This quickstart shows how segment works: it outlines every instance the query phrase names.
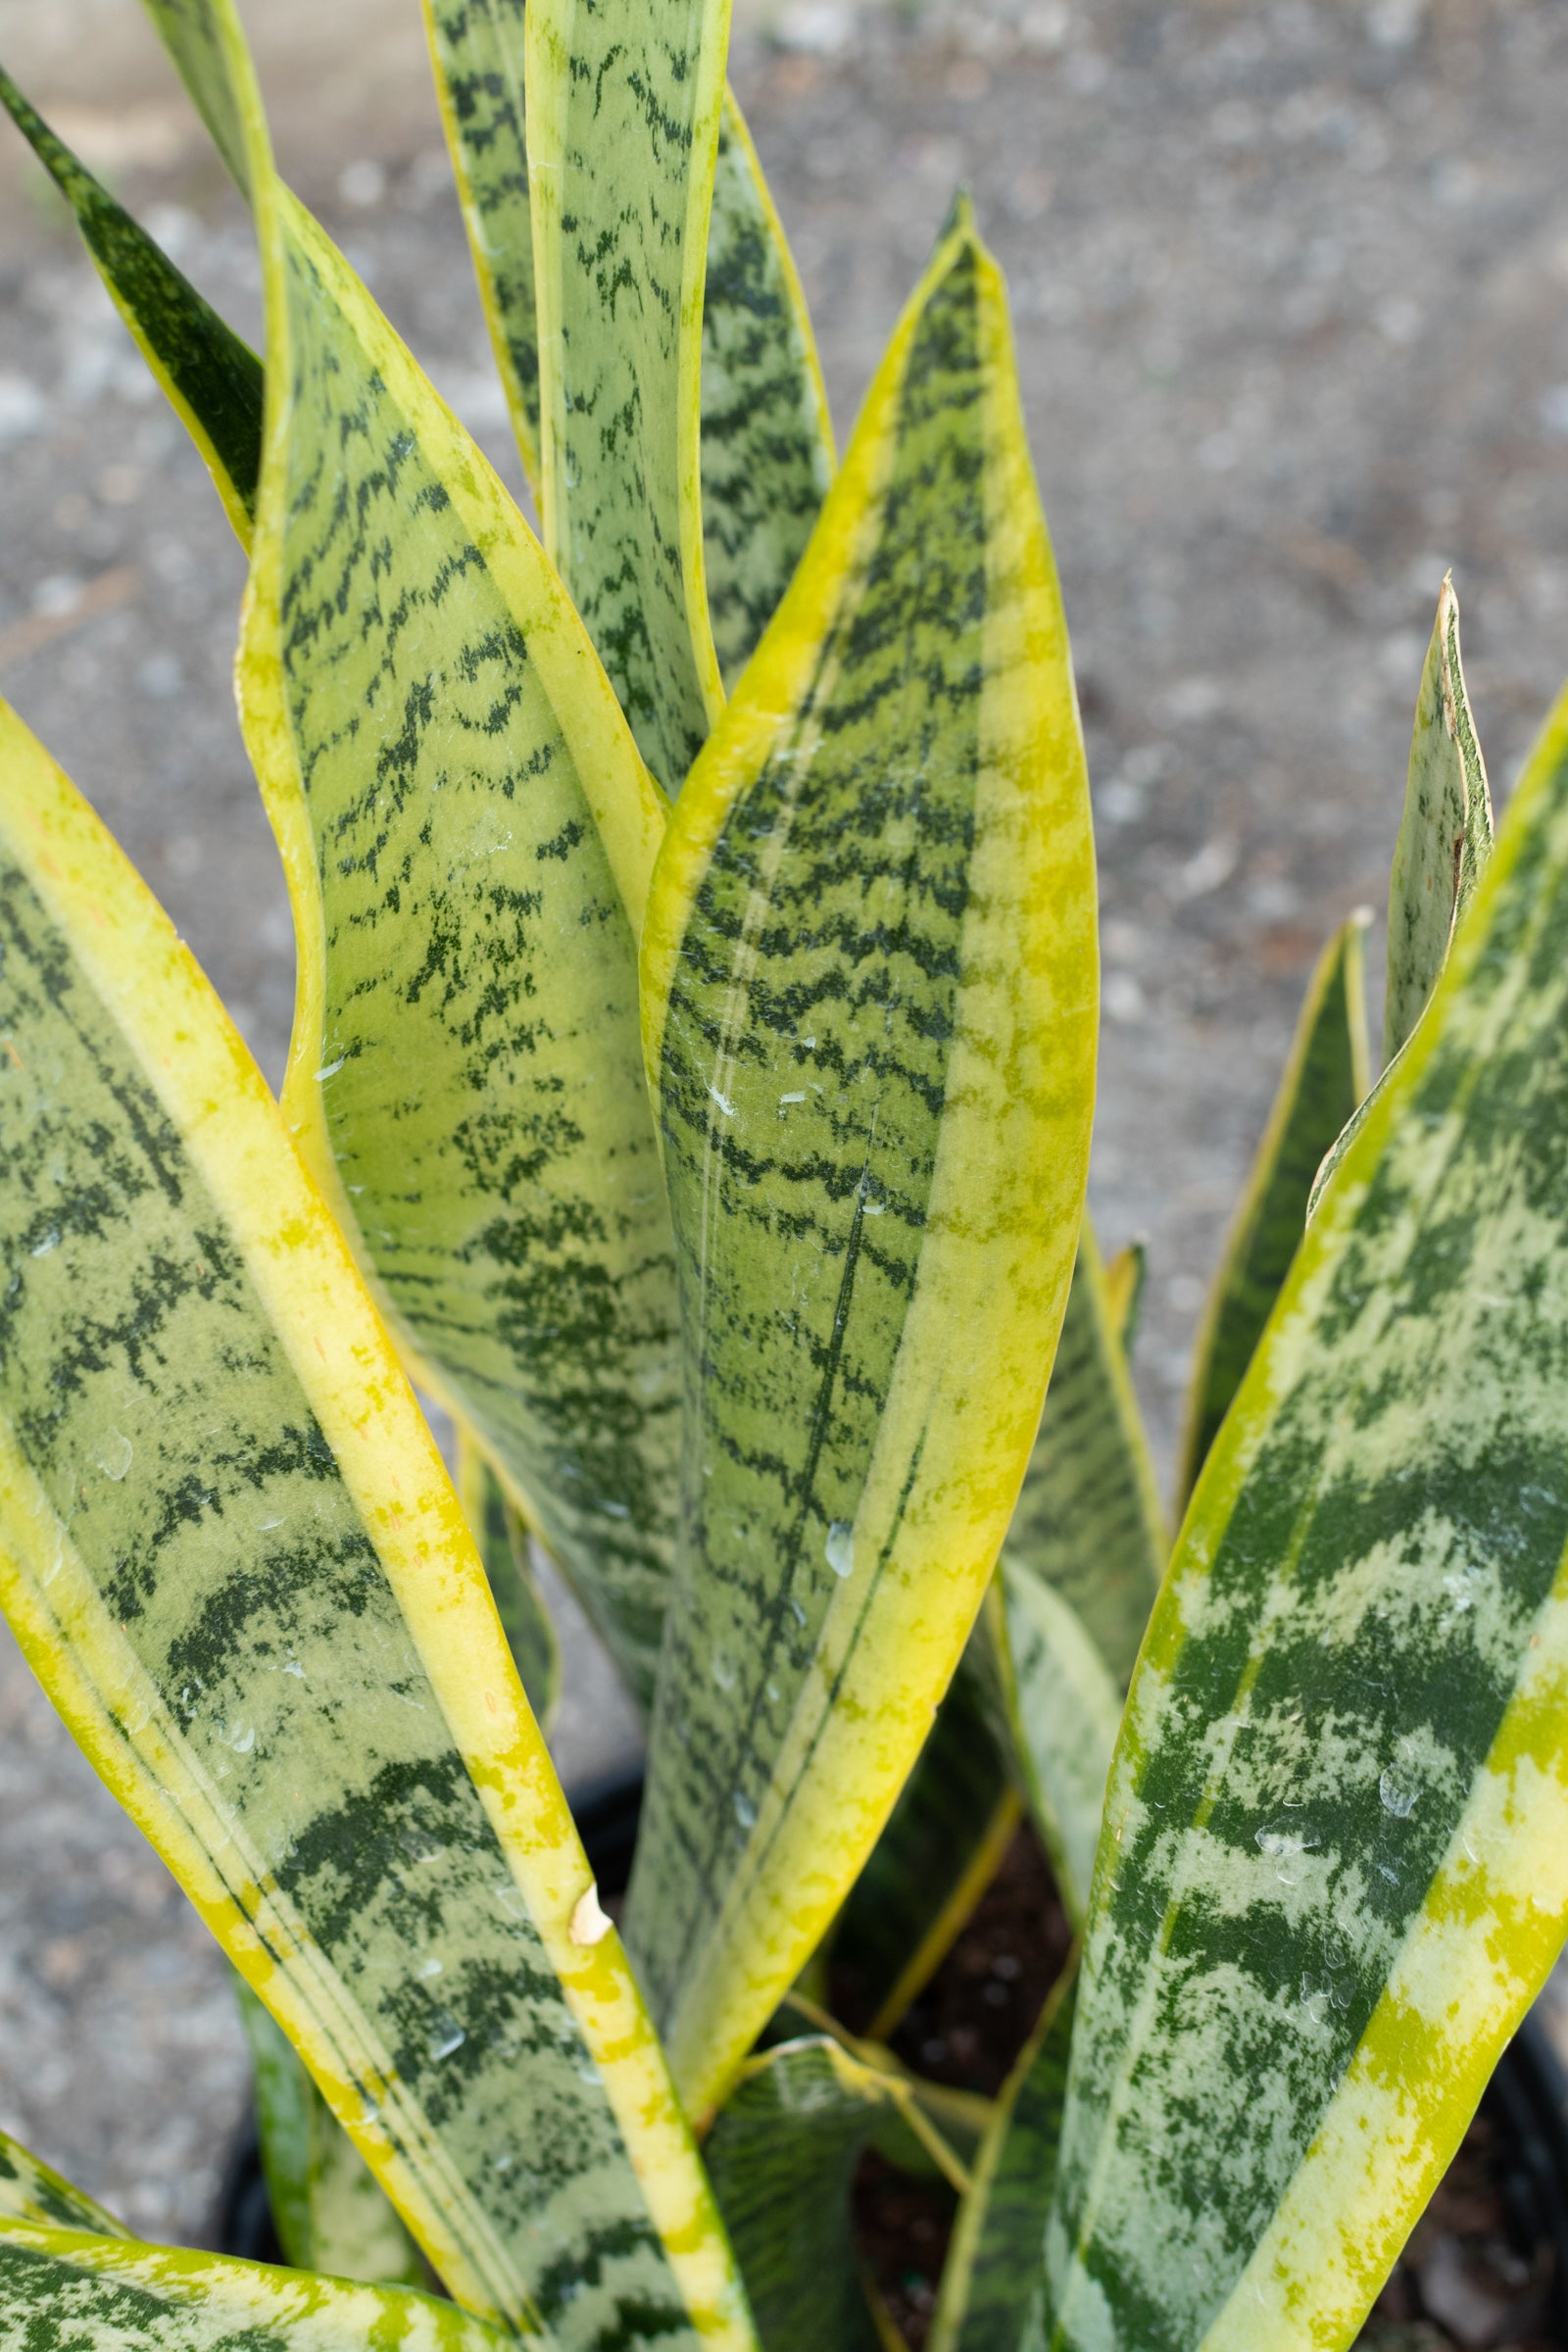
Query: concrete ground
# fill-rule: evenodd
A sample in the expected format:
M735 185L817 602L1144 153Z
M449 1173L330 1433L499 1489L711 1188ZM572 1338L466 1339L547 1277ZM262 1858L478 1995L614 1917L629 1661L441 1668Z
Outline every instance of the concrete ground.
M733 74L797 249L842 431L960 178L1010 279L1026 403L1074 635L1102 854L1105 1034L1093 1193L1103 1243L1147 1234L1152 1271L1137 1371L1163 1460L1174 1443L1186 1354L1226 1218L1264 1117L1307 969L1325 933L1357 903L1381 909L1421 657L1445 567L1454 567L1476 715L1501 799L1568 665L1568 184L1561 166L1568 17L1554 0L755 0L738 26ZM9 147L0 162L0 686L70 768L172 909L271 1076L281 1071L291 998L289 926L274 857L241 749L226 679L244 567L198 463L159 401L40 177ZM95 1785L10 1649L0 1650L0 2119L153 2236L199 2237L244 2082L218 1960L159 1866ZM250 0L283 161L458 409L515 479L426 81L416 0ZM130 0L0 0L0 58L235 321L255 331L258 279L248 232ZM626 1740L581 1663L560 1741L567 1774L589 1772Z

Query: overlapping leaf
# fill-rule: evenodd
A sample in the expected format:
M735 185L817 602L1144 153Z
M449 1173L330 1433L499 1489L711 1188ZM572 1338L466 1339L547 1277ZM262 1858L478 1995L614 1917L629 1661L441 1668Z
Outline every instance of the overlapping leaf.
M425 2293L353 2283L221 2257L89 2235L62 2228L0 2224L0 2341L35 2352L497 2352L516 2339L460 2308Z
M333 1222L294 1157L261 1079L177 938L84 805L11 712L0 714L0 1601L66 1724L304 2055L333 2109L460 2301L561 2343L750 2341L715 2215L617 1938L600 1931L588 1868L503 1639L455 1496Z
M1304 1231L1308 1204L1320 1165L1366 1095L1368 1078L1361 942L1365 917L1355 913L1329 940L1312 973L1279 1087L1214 1281L1196 1353L1178 1492L1185 1502L1241 1383Z
M1432 1002L1329 1185L1199 1488L1140 1662L1106 1802L1048 2249L1050 2344L1221 2352L1347 2343L1457 2142L1497 2054L1558 1953L1568 1916L1568 1395L1562 1344L1568 1297L1568 697L1554 710Z
M1020 1809L1005 1755L996 1736L981 1668L971 1661L972 1636L922 1749L832 1932L831 1962L836 2010L875 2039L886 2038L934 1973L993 1878L1018 1824Z
M54 134L7 74L0 71L0 103L4 104L68 200L106 287L157 378L202 453L241 543L249 545L261 456L263 420L262 365L161 250Z
M270 355L268 434L238 684L246 732L283 856L296 916L300 979L284 1108L423 1381L468 1424L532 1515L640 1697L651 1693L673 1534L678 1379L671 1244L638 1047L636 935L662 813L586 638L537 544L473 444L438 400L340 256L275 179L241 51L232 48L265 267ZM155 3L181 66L199 2Z
M544 539L597 648L649 766L670 794L677 792L724 699L706 603L699 462L702 334L706 259L728 34L729 0L652 0L631 15L563 0L530 0L526 15L526 136L535 256Z
M416 2244L314 2082L286 2034L243 1978L235 1976L234 1984L251 2060L265 2182L278 2243L289 2266L368 2283L425 2285L427 2277Z
M0 2233L18 2222L123 2238L129 2233L102 2207L58 2175L9 2135L0 2131Z
M1115 1678L1125 1687L1163 1570L1168 1543L1142 1419L1128 1372L1119 1325L1091 1225L1085 1216L1065 1315L1034 1446L1006 1541L1007 1553L1062 1596Z
M643 1001L681 1270L687 1398L682 1553L666 1640L628 1931L694 2113L710 2105L855 1878L925 1736L982 1596L1038 1420L1081 1215L1093 1076L1094 890L1083 760L1058 594L1024 443L1000 277L960 214L905 316L798 577L677 808L660 860L645 936Z
M1043 2251L1064 2103L1074 2008L1074 1965L1054 1989L997 2102L955 2226L927 2344L928 2352L1032 2352L1043 2340L1044 2284Z
M497 1612L529 1702L542 1729L549 1731L559 1693L561 1661L556 1633L530 1562L527 1534L517 1512L470 1436L460 1429L458 1441L458 1490L484 1567Z

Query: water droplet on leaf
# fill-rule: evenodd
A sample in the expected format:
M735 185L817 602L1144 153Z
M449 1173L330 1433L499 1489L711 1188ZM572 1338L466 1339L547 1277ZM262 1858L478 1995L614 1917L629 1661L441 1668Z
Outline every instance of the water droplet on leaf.
M95 1458L104 1475L116 1483L122 1480L129 1470L133 1457L132 1443L117 1429L111 1428L100 1443Z
M830 1525L824 1549L828 1565L840 1579L848 1579L854 1570L854 1536L852 1523L835 1519Z

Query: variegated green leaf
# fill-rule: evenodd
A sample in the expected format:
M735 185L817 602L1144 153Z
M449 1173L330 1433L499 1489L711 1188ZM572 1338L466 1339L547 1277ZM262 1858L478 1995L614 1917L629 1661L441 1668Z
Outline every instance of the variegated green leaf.
M416 2244L329 2107L285 2034L245 1980L236 1974L233 1982L252 2065L265 2182L278 2242L290 2267L368 2283L425 2285L427 2277Z
M1536 750L1431 1004L1326 1192L1198 1490L1139 1664L1111 1780L1089 1929L1048 2256L1053 2346L1256 2352L1347 2344L1457 2143L1494 2061L1558 1953L1568 1914L1568 696Z
M1147 1250L1144 1242L1136 1241L1125 1246L1105 1266L1106 1301L1112 1323L1120 1339L1124 1356L1130 1359L1139 1329L1147 1272Z
M7 74L0 71L0 99L71 205L91 256L117 308L209 467L236 533L249 545L262 444L263 383L261 363L158 247L47 126Z
M1102 1654L1061 1591L1012 1553L1010 1543L1004 1549L982 1618L996 1664L1003 1717L1030 1810L1049 1851L1059 1893L1070 1918L1079 1923L1086 1911L1110 1760L1121 1714L1121 1695Z
M73 1734L305 2057L324 2095L460 2301L563 2346L750 2340L715 2213L618 1939L603 1930L590 1872L505 1643L458 1502L335 1226L296 1159L261 1077L176 936L91 813L18 720L0 709L0 1604Z
M682 1545L661 1679L628 1932L693 2113L710 2106L858 1874L926 1736L989 1577L1034 1432L1067 1288L1086 1174L1097 987L1093 872L1083 757L1059 597L1023 434L1001 279L963 213L944 239L897 332L797 578L675 811L656 874L644 941L644 1012L679 1256L688 1387Z
M525 471L536 490L540 481L539 356L524 100L524 0L422 0L439 102L492 348Z
M673 1539L679 1403L675 1291L669 1229L638 1044L636 941L662 810L576 616L512 501L322 233L276 179L238 34L230 58L252 155L270 353L267 440L239 674L242 720L289 876L300 974L284 1109L418 1376L474 1433L548 1543L640 1698L651 1695Z
M526 16L526 127L536 272L544 539L600 654L649 767L671 794L677 791L723 703L705 589L699 453L703 307L709 225L728 37L729 0L651 0L634 12L555 0L530 0Z
M750 2062L708 2134L704 2154L757 2320L763 2352L876 2352L878 2340L859 2277L850 2194L857 2166L889 2113L913 2104L899 2079L853 2056L838 2040L825 2035L786 2042Z
M130 2234L103 2208L49 2168L17 2141L0 2131L0 2233L19 2221L75 2231L85 2231L124 2239Z
M0 2340L21 2352L497 2352L517 2340L451 2303L408 2289L369 2286L207 2254L88 2235L65 2229L0 2224Z
M1074 2010L1075 1961L1048 1998L1042 2016L1004 2083L959 2208L927 2342L927 2352L1031 2352L1043 2342L1044 2292L1043 2250L1063 2110Z
M1356 912L1327 942L1310 978L1282 1078L1212 1287L1196 1352L1178 1490L1185 1501L1239 1388L1305 1229L1308 1205L1323 1158L1366 1096L1368 1079L1362 955L1363 914Z
M475 1443L466 1430L460 1430L458 1444L458 1488L466 1515L483 1562L500 1621L529 1702L542 1729L550 1729L560 1690L560 1651L555 1630L530 1563L527 1530Z
M989 1885L1016 1830L1020 1809L1004 1755L994 1733L986 1694L967 1649L941 1703L926 1742L833 1930L830 1954L836 2005L875 2040L889 2035L941 1962Z
M708 604L719 671L731 692L797 568L835 468L831 420L804 296L744 119L732 93L727 93L719 126L703 319L701 417L701 476Z
M1458 604L1449 577L1446 575L1421 681L1408 764L1405 799L1391 875L1383 1055L1387 1066L1413 1031L1440 976L1454 926L1490 857L1494 832L1490 788L1466 692L1460 656Z
M1065 1317L1027 1471L1006 1539L1007 1554L1061 1594L1115 1677L1125 1688L1162 1573L1168 1544L1144 1427L1093 1231L1084 1217Z

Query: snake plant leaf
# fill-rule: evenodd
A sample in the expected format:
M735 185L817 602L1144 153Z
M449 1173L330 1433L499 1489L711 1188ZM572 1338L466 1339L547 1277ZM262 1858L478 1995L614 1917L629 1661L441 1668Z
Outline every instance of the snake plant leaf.
M522 1685L541 1730L550 1730L560 1690L560 1651L555 1630L531 1566L526 1527L468 1432L459 1429L457 1488L487 1576L497 1612Z
M1052 2345L1218 2352L1348 2343L1455 2147L1499 2052L1559 1953L1568 1915L1568 1401L1561 1344L1568 1304L1568 695L1550 715L1433 1000L1327 1190L1200 1484L1141 1658L1113 1769L1090 1919L1047 2259Z
M0 2222L0 2341L34 2352L498 2352L517 2339L458 2307L426 2293L354 2283L223 2257L87 2234L74 2230Z
M368 2283L425 2285L427 2278L417 2247L322 2096L289 2039L255 1991L236 1971L233 1979L242 2025L251 2058L264 2173L271 2214L285 2262L291 2267Z
M1130 1360L1139 1329L1147 1273L1147 1247L1141 1240L1127 1245L1104 1265L1106 1301L1112 1324L1121 1342L1124 1356Z
M1016 1829L1021 1810L1005 1755L994 1735L987 1694L972 1656L972 1636L912 1771L832 1931L831 1966L836 2007L876 2041L888 2037L940 1964L994 1877Z
M1466 691L1460 654L1458 606L1449 575L1446 575L1421 681L1408 764L1405 799L1391 874L1383 1056L1385 1066L1393 1060L1417 1024L1442 970L1455 925L1491 855L1494 830L1490 789Z
M1006 1541L1007 1555L1059 1592L1120 1685L1125 1689L1163 1570L1169 1544L1148 1444L1098 1246L1087 1214L1081 1230L1066 1312L1034 1445Z
M258 1072L176 935L85 805L12 712L0 709L0 1606L74 1736L304 2056L332 2108L459 2301L557 2344L752 2342L703 2175L617 1937L601 1930L589 1868L505 1643L460 1508L338 1230L299 1164Z
M0 2131L0 2232L19 2221L75 2231L85 2231L124 2239L130 2234L102 2207L50 2169L14 2138Z
M747 125L732 92L727 92L720 120L708 256L701 379L701 479L708 604L720 676L731 693L800 563L834 471L834 446L827 401L805 297Z
M537 495L541 479L538 336L524 95L524 0L422 0L436 89L487 327L524 470Z
M242 720L288 876L299 947L296 1012L284 1111L421 1384L470 1429L566 1574L639 1698L651 1697L673 1544L679 1422L677 1313L671 1241L639 1046L636 940L663 812L578 620L514 505L321 231L277 181L240 35L229 50L251 152L270 350L267 439L238 679Z
M704 2156L748 2291L764 2352L876 2352L878 2337L859 2278L850 2195L857 2167L888 2114L914 2104L898 2076L862 2062L829 2034L789 2041L749 2062L707 2137Z
M526 131L535 256L544 541L606 667L649 768L672 794L677 792L724 701L705 591L699 439L706 258L728 37L729 0L649 0L636 12L578 5L578 0L531 0L526 12Z
M1023 433L1002 281L961 210L900 323L800 571L674 812L656 873L644 936L644 1017L680 1264L687 1393L682 1539L662 1669L627 1932L691 2113L708 2111L854 1882L924 1740L983 1595L1035 1431L1070 1274L1086 1176L1097 990L1093 869L1084 762L1059 596Z
M1046 1845L1065 1910L1076 1925L1085 1917L1110 1762L1122 1709L1121 1691L1076 1612L1057 1588L1004 1546L981 1618L995 1660L1002 1713L1029 1809Z
M1065 2095L1074 2009L1077 1955L1047 1999L1041 2016L1003 2088L957 2215L927 2341L927 2352L1025 2352L1043 2341L1043 2250Z
M1177 1492L1184 1503L1231 1405L1301 1239L1320 1166L1368 1092L1362 947L1366 915L1357 911L1328 941L1311 975L1281 1081L1224 1249L1196 1349Z
M112 299L155 376L197 446L242 545L249 545L261 453L263 398L262 364L152 240L47 125L7 74L0 70L0 99L70 204L89 252Z

